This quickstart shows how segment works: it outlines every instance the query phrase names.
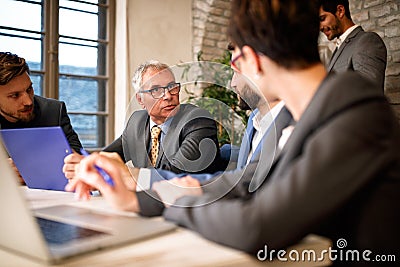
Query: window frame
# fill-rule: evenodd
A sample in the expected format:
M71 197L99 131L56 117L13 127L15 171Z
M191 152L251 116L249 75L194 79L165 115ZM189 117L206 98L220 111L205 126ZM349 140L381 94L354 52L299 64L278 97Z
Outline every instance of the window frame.
M105 81L104 95L98 96L105 98L105 104L103 111L86 112L82 111L68 111L68 115L93 115L97 117L97 139L106 146L114 140L114 128L115 106L114 101L115 87L115 63L114 59L115 37L115 0L99 0L97 4L80 0L68 0L73 2L90 4L107 8L105 14L98 14L105 17L106 24L99 24L99 28L105 31L105 38L94 40L77 37L65 36L59 34L59 0L42 0L41 3L27 0L16 0L22 2L42 5L42 29L40 32L20 28L6 27L1 26L2 29L14 31L21 34L2 34L2 35L27 39L41 40L41 54L42 70L30 70L32 75L40 75L42 78L42 96L50 98L59 99L59 78L89 79L95 81ZM105 66L104 75L85 75L64 73L59 71L59 60L58 56L60 43L67 43L59 40L62 38L74 39L76 40L93 42L94 45L99 44L105 44L105 58L98 58L98 62L105 62L105 64L98 64L99 67ZM40 38L27 36L26 33L32 33L40 36ZM92 151L102 149L102 147L92 147L88 149ZM80 46L86 46L81 44L76 44ZM98 49L103 49L100 45Z

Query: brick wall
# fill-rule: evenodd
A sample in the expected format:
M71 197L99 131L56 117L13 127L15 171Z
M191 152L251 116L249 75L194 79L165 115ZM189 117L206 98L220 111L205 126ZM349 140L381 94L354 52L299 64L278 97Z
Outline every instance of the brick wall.
M382 37L386 45L388 52L388 62L386 72L385 93L392 105L400 120L400 0L350 0L350 8L354 22L361 25L367 31L375 31ZM227 45L227 26L230 14L230 0L192 0L193 22L193 59L196 60L198 51L203 51L203 59L208 60L221 56L223 51Z
M353 19L354 22L361 25L366 31L373 31L379 34L382 38L386 45L388 53L385 86L385 93L392 105L400 121L400 0L350 0L350 8Z
M226 48L228 43L227 38L227 27L230 15L230 0L192 0L193 24L193 59L196 60L198 51L203 51L203 60L210 60L221 56Z

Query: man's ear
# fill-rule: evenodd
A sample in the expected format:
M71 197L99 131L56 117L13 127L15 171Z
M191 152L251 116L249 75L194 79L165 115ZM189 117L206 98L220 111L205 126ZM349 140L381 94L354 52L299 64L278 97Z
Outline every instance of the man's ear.
M251 72L255 75L259 75L262 71L259 55L250 47L248 46L244 46L242 47L243 59L247 61L252 68L250 71Z
M335 15L337 18L342 19L345 17L345 7L342 5L338 5L337 8Z
M138 102L142 107L143 108L145 108L144 104L140 95L140 93L136 93L136 95L135 95Z

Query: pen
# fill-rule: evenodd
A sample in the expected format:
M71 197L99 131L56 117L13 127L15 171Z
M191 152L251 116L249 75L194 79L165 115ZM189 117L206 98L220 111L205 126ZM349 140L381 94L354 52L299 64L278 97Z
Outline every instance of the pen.
M103 178L109 185L114 186L114 183L112 179L107 173L105 170L100 167L96 165L94 165L95 168ZM86 157L90 155L89 154L86 150L85 151L82 147L81 150L81 154Z

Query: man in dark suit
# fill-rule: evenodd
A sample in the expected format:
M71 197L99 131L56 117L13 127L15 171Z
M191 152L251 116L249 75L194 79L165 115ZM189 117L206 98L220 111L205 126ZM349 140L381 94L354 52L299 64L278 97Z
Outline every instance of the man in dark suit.
M31 80L29 76L29 68L24 58L21 58L14 54L7 52L0 52L0 129L5 129L28 128L39 127L60 126L63 130L68 142L73 150L79 151L82 146L78 137L72 126L66 110L65 103L57 100L45 98L35 95Z
M205 110L190 104L180 104L179 100L180 84L175 81L174 75L167 65L156 61L148 61L138 67L134 75L132 83L136 92L136 99L144 109L133 113L129 119L121 137L103 151L110 152L117 152L127 163L130 159L135 167L152 167L169 170L177 173L184 172L194 173L205 172L214 172L220 169L220 156L216 124L209 113ZM158 155L154 164L150 163L150 158L143 155L149 154L151 127L161 126L160 142Z
M343 72L349 70L356 71L379 85L382 90L384 89L385 73L387 58L387 50L385 44L378 34L374 32L365 32L361 26L355 24L352 20L349 8L349 4L348 0L319 0L320 10L320 30L327 36L328 40L334 40L336 37L336 48L327 67L328 72Z
M176 173L187 172L191 173L212 172L220 170L225 166L221 164L216 124L209 113L205 110L190 104L180 104L179 95L181 85L175 81L175 77L168 65L153 60L141 64L135 72L132 83L136 93L136 99L143 109L135 112L131 115L121 136L102 151L109 152L117 152L124 162L130 162L137 168L153 167L172 171ZM81 155L69 155L65 160L64 170L68 178L74 178L74 165L81 160ZM151 134L152 127L159 127L161 131L159 137L158 152L153 163L151 159L151 149L153 145Z
M247 168L248 174L267 178L257 190L250 194L241 195L232 190L232 194L215 196L211 185L192 195L173 197L171 191L163 191L165 187L153 185L153 190L136 193L128 190L121 180L125 174L122 163L100 155L94 155L85 159L80 166L79 178L67 186L66 190L77 190L78 196L84 199L90 198L88 188L93 186L99 189L114 208L139 212L144 215L163 215L166 219L198 232L210 240L256 255L267 246L269 251L285 248L311 233L327 236L346 254L355 250L359 251L360 259L349 263L363 265L376 254L398 255L398 242L400 219L396 212L400 198L400 152L400 126L389 104L377 85L354 72L327 74L325 67L320 62L317 45L319 29L308 26L318 24L319 10L314 1L301 1L233 0L228 34L236 46L234 55L238 69L251 80L264 95L271 94L283 100L296 122L295 128L284 146L279 150L270 170L257 172L264 164L262 154L259 162L250 163ZM117 188L111 188L94 169L94 163L106 169L117 182ZM348 264L345 259L339 259L335 253L336 259L335 264ZM347 246L340 246L336 241L347 240ZM234 189L244 186L239 182Z
M14 54L7 52L0 52L0 129L30 128L35 127L61 126L72 149L79 151L82 146L77 134L73 129L69 118L67 114L65 103L57 100L45 98L35 95L31 80L29 76L29 68L24 58L21 58Z

